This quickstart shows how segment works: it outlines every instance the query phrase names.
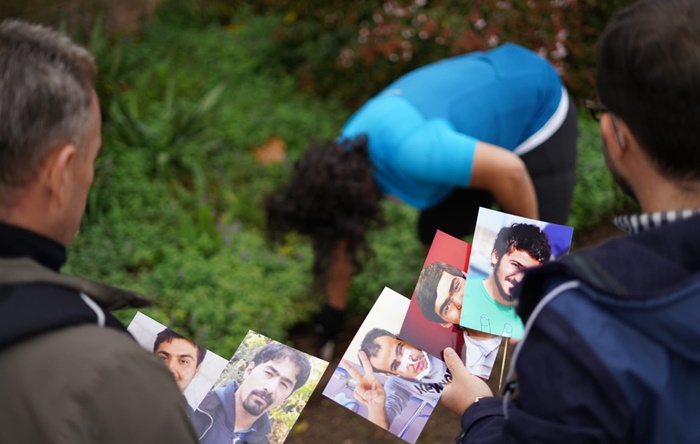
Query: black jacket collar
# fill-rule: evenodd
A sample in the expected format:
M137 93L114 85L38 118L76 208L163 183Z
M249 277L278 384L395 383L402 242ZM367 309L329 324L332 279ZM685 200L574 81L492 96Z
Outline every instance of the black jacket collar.
M58 243L50 239L31 231L16 226L3 223L0 222L0 257L5 258L30 258L44 266L54 271L59 271L61 267L65 264L67 259L65 247Z

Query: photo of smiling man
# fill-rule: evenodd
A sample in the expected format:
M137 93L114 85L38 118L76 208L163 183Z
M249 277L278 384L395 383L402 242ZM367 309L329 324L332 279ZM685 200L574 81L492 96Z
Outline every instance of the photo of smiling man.
M438 358L420 350L398 337L394 332L398 331L408 309L409 299L385 287L344 355L323 394L407 442L415 442L423 427L435 407L444 388L451 379L445 363Z
M568 251L573 233L573 228L565 226L550 224L481 208L477 223L462 304L460 324L465 327L491 334L519 339L523 336L524 326L514 307L515 301L514 287L518 285L526 269L539 266ZM557 247L553 252L552 243ZM488 265L482 265L487 261Z

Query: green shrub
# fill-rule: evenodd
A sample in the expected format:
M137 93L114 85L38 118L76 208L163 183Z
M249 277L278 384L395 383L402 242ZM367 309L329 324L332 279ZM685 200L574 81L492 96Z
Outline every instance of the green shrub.
M68 272L120 285L156 297L156 306L145 313L190 336L220 354L230 355L249 328L283 341L289 326L308 317L316 302L308 296L310 248L301 241L291 249L275 251L267 248L262 231L264 222L259 199L281 181L288 164L263 165L256 162L250 149L274 134L287 142L291 160L302 152L310 136L332 137L348 114L332 103L318 103L299 94L291 77L269 74L254 55L238 41L244 30L233 32L215 27L199 29L155 22L145 28L140 42L120 41L126 66L140 68L120 70L114 81L122 86L117 93L101 98L109 114L103 129L104 147L96 165L96 175L79 236L71 247ZM133 310L118 315L126 322L132 319Z
M105 43L104 54L112 44L121 46L121 65L109 82L120 87L101 98L108 113L103 132L104 147L96 165L96 175L81 233L71 247L68 272L122 286L156 297L156 306L143 311L224 356L230 356L249 328L284 342L289 326L306 319L322 301L322 295L310 293L312 252L307 238L290 235L283 245L271 246L264 241L261 198L287 177L294 160L306 149L309 138L333 138L351 111L330 100L321 101L301 94L294 79L267 59L276 46L271 37L280 18L266 16L258 17L246 12L241 22L231 27L169 23L162 19L146 26L140 40ZM349 310L356 315L367 313L385 285L410 298L426 253L414 235L418 211L394 202L383 203L389 228L369 234L375 255L350 287ZM594 223L617 205L619 200L603 163L597 126L583 115L581 122L579 177L571 220L577 231ZM264 165L256 162L250 148L262 144L273 134L288 143L288 159L280 164ZM127 323L133 315L132 310L118 315Z
M578 99L590 95L593 88L594 48L598 36L614 11L633 2L629 0L474 0L467 2L456 0L384 0L380 3L357 0L322 2L315 0L261 0L251 5L240 0L204 0L210 9L221 12L220 21L230 20L236 26L247 18L240 11L252 10L260 14L275 15L279 18L274 34L277 45L264 55L269 64L280 64L296 75L303 90L314 95L337 97L350 106L357 106L399 76L419 66L450 56L476 50L486 50L507 41L521 44L538 52L552 62L562 73L568 86Z

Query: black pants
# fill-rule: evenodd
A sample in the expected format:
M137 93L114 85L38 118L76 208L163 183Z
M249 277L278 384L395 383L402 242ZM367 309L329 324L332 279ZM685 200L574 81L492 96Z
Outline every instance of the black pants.
M531 177L537 196L540 220L565 225L570 211L576 177L577 143L578 130L577 125L577 113L574 101L570 98L567 116L559 129L546 141L534 149L521 156ZM418 221L418 234L421 241L427 245L431 244L437 229L458 238L473 234L475 228L479 207L491 208L494 202L493 197L486 191L463 188L457 188L437 205L421 212Z

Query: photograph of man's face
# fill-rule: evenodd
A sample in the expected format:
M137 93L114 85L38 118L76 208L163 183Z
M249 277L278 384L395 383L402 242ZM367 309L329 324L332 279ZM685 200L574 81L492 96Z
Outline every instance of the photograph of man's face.
M452 379L443 361L422 351L395 335L404 319L410 301L403 296L385 287L361 325L323 392L324 395L400 438L410 443L415 442L438 401L443 390Z
M166 339L156 345L154 352L161 359L173 376L180 389L183 393L198 372L204 356L199 357L200 353L197 345L185 338L172 338L168 340Z
M419 380L430 367L427 354L390 334L386 334L372 338L376 348L374 355L368 355L369 360L373 368L386 374L396 375L405 378Z
M457 276L452 274L447 271L443 271L436 288L436 297L434 306L435 312L441 319L447 323L454 324L459 324L459 320L461 314L464 285L466 280L461 273Z
M201 444L223 444L231 442L231 437L235 437L235 442L261 442L282 443L287 436L327 366L326 362L250 330L215 384L192 413L190 419Z
M512 291L513 287L521 281L525 269L538 266L542 264L539 260L535 258L528 252L524 250L519 250L514 248L512 251L507 252L500 257L495 249L493 253L493 273L494 279L493 281L499 296L506 302L512 302L513 298Z
M414 297L425 317L429 321L440 324L444 327L449 328L459 324L466 278L462 270L446 262L438 261L429 264L422 270L419 276Z
M462 301L465 288L465 274L469 258L470 244L438 230L431 245L421 269L416 270L417 279L407 313L398 332L398 337L428 354L439 358L446 347L450 347L463 355L464 345L463 332L459 325L461 313L463 310Z
M281 358L262 363L256 366L250 366L246 369L243 380L239 388L244 409L254 416L259 416L268 411L280 406L292 393L295 387L300 370L296 364L287 358Z
M127 329L140 345L160 359L171 374L178 387L185 397L192 410L203 398L226 366L229 361L174 331L157 321L139 312L134 317Z
M524 325L514 309L518 288L527 270L540 266L569 251L573 228L520 217L484 208L480 208L463 296L460 325L467 328L480 331L484 333L520 339L524 333Z

